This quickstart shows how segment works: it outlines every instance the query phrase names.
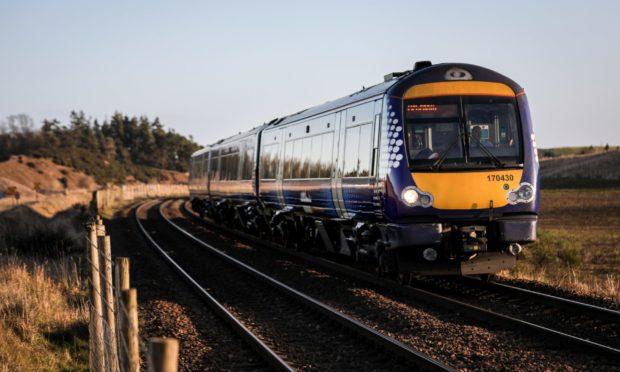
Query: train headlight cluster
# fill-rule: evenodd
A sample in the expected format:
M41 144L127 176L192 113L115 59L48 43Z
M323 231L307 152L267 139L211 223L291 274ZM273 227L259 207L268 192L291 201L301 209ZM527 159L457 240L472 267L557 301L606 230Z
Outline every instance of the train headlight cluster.
M431 193L421 191L415 187L410 186L405 188L401 194L401 198L405 204L412 207L415 206L420 206L426 208L432 206L433 201L433 197Z
M508 192L507 197L508 202L513 205L520 203L528 203L533 201L535 196L535 190L533 186L529 183L521 183L518 187Z

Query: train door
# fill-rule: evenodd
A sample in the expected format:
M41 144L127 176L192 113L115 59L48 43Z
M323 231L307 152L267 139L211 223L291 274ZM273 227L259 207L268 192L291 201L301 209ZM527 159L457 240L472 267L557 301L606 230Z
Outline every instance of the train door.
M335 169L333 170L332 185L332 193L333 201L337 214L339 218L347 218L347 215L342 193L342 174L344 150L344 140L346 111L336 113L335 128L335 138L336 144L335 148L336 154L334 161L335 165Z
M344 218L355 218L364 219L374 214L374 205L373 201L375 180L376 145L375 134L375 102L368 102L343 111L340 122L339 156L338 163L338 171L336 175L338 205L341 209L339 214Z

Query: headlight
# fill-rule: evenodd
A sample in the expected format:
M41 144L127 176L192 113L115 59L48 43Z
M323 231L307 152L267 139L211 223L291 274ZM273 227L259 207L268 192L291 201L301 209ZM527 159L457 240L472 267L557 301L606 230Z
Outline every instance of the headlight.
M405 189L403 193L402 194L402 198L405 203L411 206L415 205L419 199L417 191L411 188L409 189Z
M420 190L415 187L410 187L405 188L401 194L401 198L405 204L412 207L415 206L421 206L424 208L430 207L433 203L433 199L432 194L425 192Z
M509 203L513 205L520 203L528 203L533 201L535 196L535 189L531 184L527 183L521 183L518 187L510 191L509 192L506 197Z

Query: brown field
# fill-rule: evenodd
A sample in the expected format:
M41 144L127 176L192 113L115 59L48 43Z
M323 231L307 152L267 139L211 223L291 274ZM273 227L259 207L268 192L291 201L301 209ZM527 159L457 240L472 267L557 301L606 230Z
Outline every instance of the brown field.
M527 246L515 270L509 274L513 277L536 280L568 288L579 292L600 295L620 302L620 187L611 189L542 189L541 196L539 226L539 241L533 245Z

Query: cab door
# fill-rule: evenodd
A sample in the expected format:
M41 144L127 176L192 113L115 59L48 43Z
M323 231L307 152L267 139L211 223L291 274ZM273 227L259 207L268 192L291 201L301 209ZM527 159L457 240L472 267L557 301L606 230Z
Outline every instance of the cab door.
M339 133L339 153L336 176L334 181L336 188L336 205L340 210L338 215L342 218L364 219L374 216L374 206L373 199L376 180L375 173L376 153L377 155L375 125L375 102L369 102L349 108L341 113Z

